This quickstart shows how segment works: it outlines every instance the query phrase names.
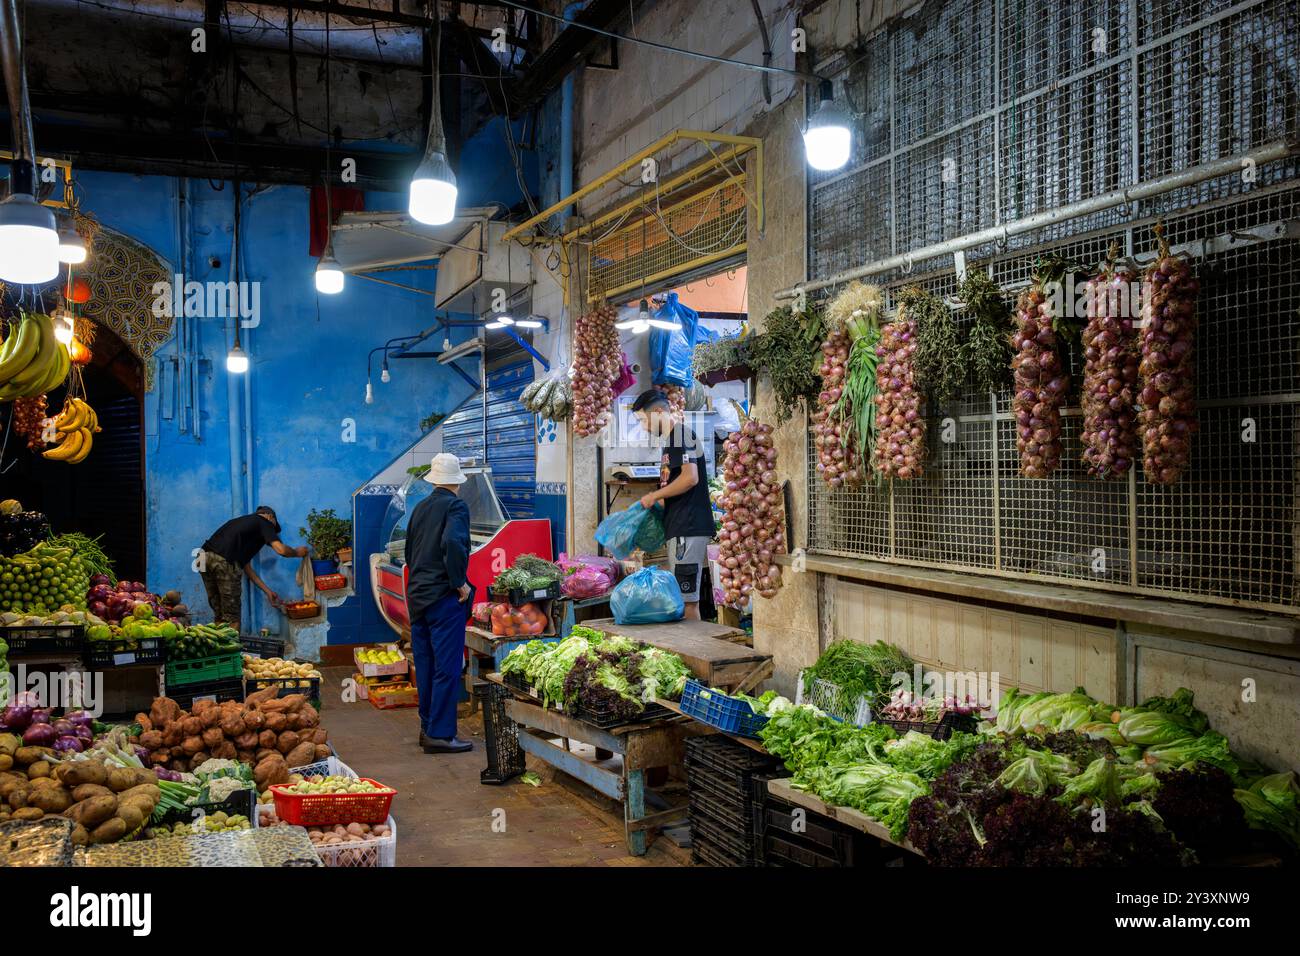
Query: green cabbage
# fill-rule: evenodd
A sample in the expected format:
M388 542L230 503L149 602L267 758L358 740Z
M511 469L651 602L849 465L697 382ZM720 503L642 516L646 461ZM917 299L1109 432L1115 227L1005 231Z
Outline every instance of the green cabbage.
M1262 777L1254 781L1248 789L1238 789L1234 791L1234 797L1243 809L1246 821L1251 828L1275 832L1285 840L1295 849L1300 850L1300 791L1294 771Z
M1199 761L1219 767L1234 777L1238 775L1239 767L1231 752L1226 737L1216 732L1210 731L1198 737L1180 740L1165 746L1147 747L1143 758L1146 762L1162 766L1187 767Z
M1194 735L1185 726L1169 715L1156 711L1146 711L1138 710L1122 717L1117 726L1122 737L1130 744L1137 744L1145 747L1169 745L1194 739Z
M996 779L996 783L1007 788L1034 795L1043 795L1048 788L1077 773L1079 768L1065 756L1045 751L1029 750L1025 755L1009 764Z

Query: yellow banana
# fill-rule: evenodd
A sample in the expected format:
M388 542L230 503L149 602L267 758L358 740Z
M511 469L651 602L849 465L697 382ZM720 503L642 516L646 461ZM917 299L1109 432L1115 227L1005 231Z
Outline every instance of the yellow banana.
M3 352L0 352L0 382L7 383L12 377L25 369L35 356L39 343L39 330L30 317L25 316L17 323L11 324L9 336L5 339Z
M76 431L88 425L87 407L74 398L69 398L55 422L56 429L60 432L66 434Z
M87 457L91 450L93 443L93 435L87 428L80 433L84 435L84 441L80 450L67 460L69 463L74 464L82 462Z
M51 460L62 461L68 461L81 452L83 445L87 443L88 432L84 429L69 434L54 448L44 451L43 457Z
M92 407L87 404L86 407L89 413L89 428L95 433L99 433L103 431L99 424L97 413Z

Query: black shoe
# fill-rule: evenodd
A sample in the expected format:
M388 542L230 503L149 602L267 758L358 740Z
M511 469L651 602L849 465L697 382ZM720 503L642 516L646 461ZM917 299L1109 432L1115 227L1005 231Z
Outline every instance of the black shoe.
M421 746L426 753L458 753L472 751L473 743L453 737L449 739L443 738L429 738L421 734Z

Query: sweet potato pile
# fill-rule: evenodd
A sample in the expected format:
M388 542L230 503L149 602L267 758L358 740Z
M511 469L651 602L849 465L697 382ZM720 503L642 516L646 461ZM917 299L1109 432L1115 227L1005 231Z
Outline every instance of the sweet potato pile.
M288 781L289 768L303 766L328 756L327 733L319 724L319 714L302 693L277 698L278 687L248 695L244 702L231 701L219 704L208 701L197 701L190 712L182 710L175 700L164 697L154 698L149 714L137 714L135 720L143 729L138 745L148 750L150 763L181 772L192 771L210 758L235 759L254 766L254 779L260 789Z

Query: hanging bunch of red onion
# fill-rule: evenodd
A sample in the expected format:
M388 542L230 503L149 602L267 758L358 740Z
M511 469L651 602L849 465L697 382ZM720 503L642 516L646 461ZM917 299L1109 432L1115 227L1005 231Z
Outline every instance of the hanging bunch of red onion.
M822 378L822 387L812 419L815 447L818 458L816 469L820 476L833 488L846 483L856 484L861 476L851 425L835 412L844 388L851 343L850 334L842 328L833 330L821 346L823 358L819 371Z
M732 433L725 443L724 475L726 483L719 503L725 513L719 539L720 582L726 605L741 607L754 591L766 599L774 597L782 582L780 566L775 563L775 556L786 553L784 506L771 425L748 418L738 432Z
M1059 465L1062 453L1061 409L1064 405L1069 386L1069 374L1058 352L1059 338L1054 328L1054 314L1041 285L1037 283L1023 293L1017 303L1012 343L1016 353L1012 360L1015 393L1012 406L1017 421L1017 444L1023 477L1038 479L1050 476Z
M1082 432L1083 460L1090 476L1101 479L1120 478L1129 472L1138 444L1137 422L1133 404L1137 396L1138 358L1129 301L1132 275L1125 271L1112 272L1107 271L1085 282L1088 322L1082 334L1085 364L1081 403L1084 415Z
M15 399L13 403L12 420L13 428L19 436L25 439L29 449L34 451L43 448L45 444L44 432L47 415L47 399L45 393L34 396Z
M618 336L614 325L618 312L613 306L605 305L579 317L575 327L575 359L572 372L573 417L575 433L584 437L596 434L609 422L612 399L611 387L621 369L621 362Z
M1139 422L1143 446L1145 476L1150 483L1168 485L1177 482L1189 464L1192 434L1197 430L1195 399L1195 362L1196 302L1200 285L1188 263L1170 255L1167 244L1161 237L1159 258L1146 272L1143 292L1140 375L1141 383Z
M657 386L663 391L669 402L673 422L680 424L684 421L684 416L686 408L686 390L680 386L669 384L662 384Z
M898 317L881 330L881 338L876 347L876 423L875 468L882 477L908 480L922 477L924 470L926 427L922 412L922 398L915 381L914 356L916 345L916 324L905 309L900 309Z

